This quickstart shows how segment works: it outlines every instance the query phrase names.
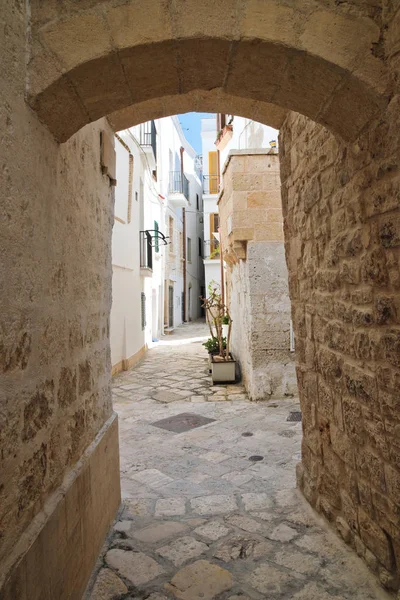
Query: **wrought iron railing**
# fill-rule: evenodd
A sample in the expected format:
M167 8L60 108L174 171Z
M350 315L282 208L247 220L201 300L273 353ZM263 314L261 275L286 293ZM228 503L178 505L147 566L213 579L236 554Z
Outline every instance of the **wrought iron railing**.
M219 189L218 175L214 174L210 174L212 175L203 175L203 193L208 194L218 194Z
M152 235L147 231L140 231L140 268L143 268L152 270L153 266L152 241Z
M153 150L154 157L157 158L157 134L155 124L153 120L152 121L148 121L139 125L139 141L142 146L151 146Z
M171 194L180 193L184 195L187 200L189 200L189 182L185 175L180 171L171 171L169 174L169 193Z

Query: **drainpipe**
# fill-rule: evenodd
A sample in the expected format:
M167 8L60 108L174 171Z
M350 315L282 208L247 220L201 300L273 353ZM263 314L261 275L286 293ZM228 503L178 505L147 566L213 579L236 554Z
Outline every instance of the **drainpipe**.
M186 259L186 245L187 247L186 238L186 210L183 206L182 210L183 232L183 304L184 302L183 311L183 321L187 323L186 298L187 277L186 266L187 268ZM184 164L183 159L184 148L180 146L181 171L181 177L182 193L183 191Z
M223 255L222 238L222 234L221 227L218 228L219 236L219 241L220 257L220 261L221 283L221 296L222 302L225 306L225 287L224 276Z

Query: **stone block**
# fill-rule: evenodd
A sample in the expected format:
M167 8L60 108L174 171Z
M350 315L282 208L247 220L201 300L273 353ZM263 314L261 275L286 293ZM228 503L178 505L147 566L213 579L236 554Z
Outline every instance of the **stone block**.
M105 562L133 584L137 586L142 585L165 573L165 571L158 563L148 556L141 552L136 552L119 549L110 549L105 556Z
M226 570L205 560L199 560L181 569L172 579L169 583L165 585L166 590L181 600L211 600L223 592L229 590L232 586L232 575Z
M185 536L175 540L169 544L158 549L157 553L171 562L176 566L179 566L185 562L199 556L208 551L208 546L204 543L200 542L189 536Z

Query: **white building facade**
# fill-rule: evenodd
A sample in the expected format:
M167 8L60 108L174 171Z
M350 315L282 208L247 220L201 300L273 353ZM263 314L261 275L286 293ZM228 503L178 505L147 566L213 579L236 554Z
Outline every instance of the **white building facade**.
M219 172L219 161L218 152L215 144L217 133L217 126L215 114L207 118L202 118L201 123L202 157L203 169L203 209L204 231L204 243L203 258L205 273L205 283L207 296L210 285L215 284L219 286L221 283L221 267L220 250L218 230L219 226L218 201L219 183L220 179Z
M148 347L183 322L197 319L202 315L200 297L204 289L204 269L199 253L203 245L201 180L195 168L195 153L184 137L177 116L144 123L120 132L115 137L117 172L117 185L115 189L115 218L112 241L113 287L113 301L110 320L111 356L114 373L130 368L142 357Z

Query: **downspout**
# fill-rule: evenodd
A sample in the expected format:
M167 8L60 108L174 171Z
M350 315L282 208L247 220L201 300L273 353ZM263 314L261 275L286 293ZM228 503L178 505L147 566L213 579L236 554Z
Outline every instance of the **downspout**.
M183 206L182 211L183 233L183 305L183 321L187 323L186 296L187 279L186 266L187 268L186 259L186 214L186 210ZM183 192L184 165L183 158L184 148L180 146L181 171L181 176L182 194Z

